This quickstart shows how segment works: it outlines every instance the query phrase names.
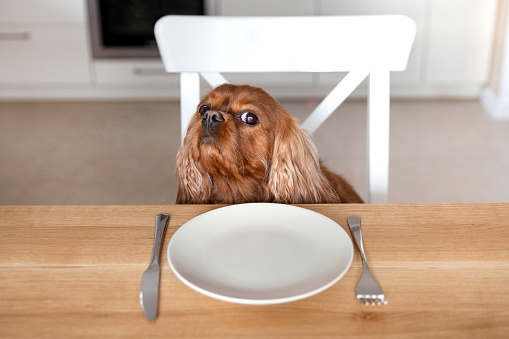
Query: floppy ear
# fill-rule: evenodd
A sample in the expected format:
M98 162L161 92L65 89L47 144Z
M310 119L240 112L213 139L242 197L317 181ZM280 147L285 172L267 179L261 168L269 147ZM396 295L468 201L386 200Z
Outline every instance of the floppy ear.
M340 202L339 197L321 170L320 163L315 144L308 133L300 128L296 120L290 115L279 120L275 138L274 146L268 184L271 192L275 198L275 202L282 203L335 203Z
M176 172L178 188L176 203L179 204L205 204L210 203L211 191L211 181L209 176L201 167L197 160L197 149L192 145L195 145L195 131L191 129L192 121L182 145L177 154L176 163Z

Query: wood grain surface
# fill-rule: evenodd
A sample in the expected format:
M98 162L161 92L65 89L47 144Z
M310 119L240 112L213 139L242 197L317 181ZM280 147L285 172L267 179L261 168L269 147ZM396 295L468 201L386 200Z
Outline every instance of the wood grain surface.
M372 273L382 286L389 302L387 306L379 307L364 306L356 300L354 290L361 273L360 257L356 249L352 267L340 281L327 290L309 298L285 304L258 306L240 305L212 299L192 290L179 281L170 270L166 257L167 246L172 235L184 223L199 214L222 206L216 205L113 206L0 206L0 338L52 338L97 337L233 338L248 337L271 338L381 337L392 338L422 337L445 338L478 338L509 337L509 204L344 204L340 205L299 205L324 214L347 229L346 219L350 216L361 217L366 253ZM162 247L159 318L152 324L144 317L139 304L140 279L149 262L152 249L155 215L168 212L171 217Z

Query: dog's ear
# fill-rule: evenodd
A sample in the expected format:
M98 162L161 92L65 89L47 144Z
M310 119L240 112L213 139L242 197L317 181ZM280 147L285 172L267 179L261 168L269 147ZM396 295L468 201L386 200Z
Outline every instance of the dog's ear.
M193 141L193 133L189 129L182 145L177 154L176 163L176 172L178 188L176 203L179 204L205 204L210 203L211 193L211 181L209 175L202 169L197 161L197 157L196 150L192 147Z
M268 183L269 188L277 203L335 203L340 202L337 194L321 170L320 162L315 144L308 133L300 128L297 121L292 116L284 116L278 122L273 151Z

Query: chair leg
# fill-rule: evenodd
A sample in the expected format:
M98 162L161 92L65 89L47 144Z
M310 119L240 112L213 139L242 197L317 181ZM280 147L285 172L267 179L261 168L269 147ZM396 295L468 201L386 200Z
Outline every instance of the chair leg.
M388 199L389 165L389 149L390 107L390 75L389 71L376 70L370 73L368 103L368 170L369 196L368 201L372 203L387 203Z
M181 103L180 102L181 110L181 142L184 139L190 119L196 110L198 105L200 101L200 76L198 72L183 72L180 76L180 87L181 93L180 97Z

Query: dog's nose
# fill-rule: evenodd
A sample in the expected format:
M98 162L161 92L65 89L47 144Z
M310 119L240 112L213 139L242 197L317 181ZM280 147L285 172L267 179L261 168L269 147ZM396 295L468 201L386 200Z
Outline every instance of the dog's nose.
M202 122L206 127L210 127L217 124L225 121L224 117L219 112L210 110L202 114Z

